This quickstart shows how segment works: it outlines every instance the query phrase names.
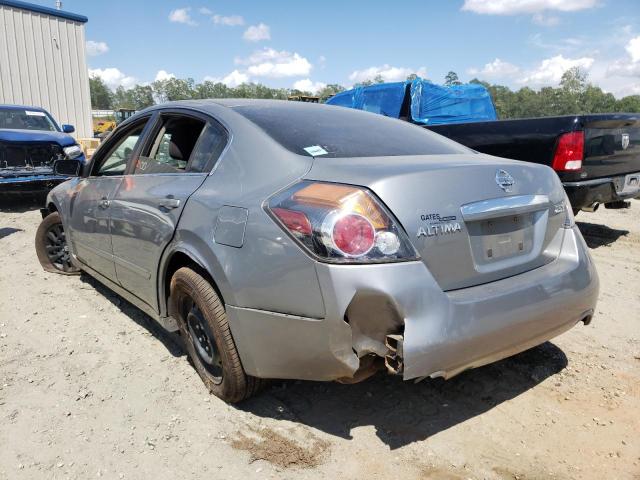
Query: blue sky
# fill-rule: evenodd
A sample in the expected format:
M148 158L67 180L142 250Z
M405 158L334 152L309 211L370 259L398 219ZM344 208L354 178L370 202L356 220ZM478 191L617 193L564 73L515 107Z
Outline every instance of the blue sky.
M463 81L476 77L513 87L555 85L564 70L578 65L589 73L591 81L618 96L640 92L640 0L430 0L397 2L328 0L305 4L299 1L156 0L152 2L112 0L106 1L64 0L64 9L87 16L88 63L92 73L101 76L112 86L149 82L170 75L185 78L221 80L232 86L243 81L254 81L273 86L314 88L331 82L347 86L380 73L388 81L403 79L413 71L438 83L450 69L456 71ZM33 2L53 7L54 0Z

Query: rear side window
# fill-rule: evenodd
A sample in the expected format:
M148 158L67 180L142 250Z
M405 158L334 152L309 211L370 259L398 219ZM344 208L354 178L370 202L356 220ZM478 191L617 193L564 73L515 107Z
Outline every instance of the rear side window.
M191 117L173 116L162 117L162 124L146 153L138 158L133 174L181 173L192 170L188 166L196 145L205 127L205 122Z
M257 125L276 141L289 150L300 155L335 158L353 157L435 155L469 153L473 151L461 145L420 127L398 120L341 107L288 103L284 101L282 106L275 102L267 104L246 105L231 107Z

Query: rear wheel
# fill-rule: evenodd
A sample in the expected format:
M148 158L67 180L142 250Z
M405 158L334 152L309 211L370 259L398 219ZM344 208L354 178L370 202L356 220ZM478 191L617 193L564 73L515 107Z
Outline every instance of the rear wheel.
M227 402L234 403L244 400L257 393L265 381L245 374L229 328L224 306L212 285L204 278L192 269L184 267L177 270L171 279L170 298L173 313L176 317L187 352L196 370L210 392Z
M43 219L37 230L35 238L35 246L38 259L44 270L49 272L70 275L79 274L80 270L71 263L71 255L67 244L65 231L59 213L53 212Z

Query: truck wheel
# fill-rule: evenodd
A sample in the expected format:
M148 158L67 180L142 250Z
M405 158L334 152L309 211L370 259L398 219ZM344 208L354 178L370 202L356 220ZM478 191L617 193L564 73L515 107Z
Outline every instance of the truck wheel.
M177 270L171 279L170 292L171 311L176 317L186 350L196 370L211 393L228 403L235 403L246 399L258 392L265 381L245 374L229 328L224 306L213 287L207 280L190 268L184 267Z
M74 266L71 261L71 255L69 251L63 226L60 216L58 212L53 212L43 219L37 230L35 238L35 247L37 256L40 263L44 270L49 272L67 275L76 275L80 273L80 269Z

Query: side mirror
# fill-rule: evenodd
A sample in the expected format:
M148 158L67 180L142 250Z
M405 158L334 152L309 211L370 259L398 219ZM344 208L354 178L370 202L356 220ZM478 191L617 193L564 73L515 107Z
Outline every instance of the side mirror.
M64 176L74 177L79 176L82 168L83 164L80 160L74 159L67 159L63 160L58 160L54 162L53 169L54 174Z
M62 127L62 131L65 133L69 134L75 132L75 127L72 125L67 124L63 124Z

